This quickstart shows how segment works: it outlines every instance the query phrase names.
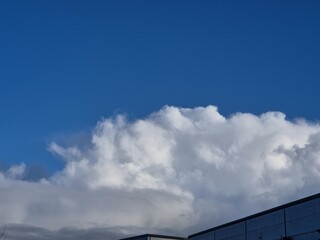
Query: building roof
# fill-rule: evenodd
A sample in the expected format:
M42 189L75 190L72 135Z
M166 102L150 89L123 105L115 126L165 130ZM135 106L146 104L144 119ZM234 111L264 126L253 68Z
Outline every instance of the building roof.
M163 235L155 234L142 234L144 235L139 235L131 237L120 239L121 240L132 240L145 237L147 238L148 237L162 238L171 239L182 240L186 238L174 236Z
M205 230L188 236L188 238L196 237L197 236L211 232L222 228L236 224L244 221L258 217L266 214L280 210L286 208L302 203L315 199L320 198L320 193L306 197L280 206L263 211L249 216L233 221Z

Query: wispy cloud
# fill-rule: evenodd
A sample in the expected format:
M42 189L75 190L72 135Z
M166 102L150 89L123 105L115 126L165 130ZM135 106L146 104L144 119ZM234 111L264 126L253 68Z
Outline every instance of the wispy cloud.
M13 166L5 173L0 174L0 188L3 192L0 203L1 223L29 224L46 229L57 230L63 227L70 227L86 229L95 228L107 228L148 229L162 234L171 230L177 233L188 233L230 220L319 191L320 169L320 125L300 120L295 122L286 120L284 114L277 112L269 112L258 116L246 113L237 113L227 118L221 115L214 106L191 108L165 107L144 119L130 122L123 116L103 120L98 123L91 136L91 145L84 148L76 145L62 146L55 142L50 145L50 150L66 160L65 168L49 178L36 182L20 181L25 165Z

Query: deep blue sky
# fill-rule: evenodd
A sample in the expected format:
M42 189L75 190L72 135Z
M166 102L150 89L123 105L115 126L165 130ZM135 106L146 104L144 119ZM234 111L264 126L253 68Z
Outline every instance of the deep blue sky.
M320 119L320 25L320 1L189 1L185 0L155 1L96 1L0 0L0 104L1 108L0 125L0 165L4 166L23 161L30 165L44 165L50 173L63 164L45 149L50 141L90 129L103 117L109 117L119 112L128 114L131 119L143 117L165 105L172 105L186 107L217 105L223 115L229 115L237 111L259 114L266 111L282 111L290 118L303 117L313 121Z

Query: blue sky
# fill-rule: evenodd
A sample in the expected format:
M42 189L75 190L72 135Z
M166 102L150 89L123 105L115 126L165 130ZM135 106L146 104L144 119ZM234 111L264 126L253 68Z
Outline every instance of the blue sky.
M282 111L290 118L303 117L313 121L319 119L320 113L318 108L320 83L320 18L318 1L111 1L0 1L0 63L1 145L0 158L3 163L24 161L45 164L50 171L62 165L46 150L48 143L58 136L88 130L100 119L121 112L132 118L143 117L165 105L170 105L186 107L217 105L222 113L228 115L237 112L249 112L257 114L272 110Z
M265 111L275 110L284 112L289 118L302 117L312 120L319 119L320 113L318 108L320 83L320 27L319 2L313 1L138 1L0 1L0 44L1 48L0 61L1 144L0 159L4 162L37 162L52 167L58 167L46 149L47 142L56 136L90 129L100 119L121 111L133 118L142 117L166 105L187 107L217 105L221 112L228 115L239 111L259 114Z

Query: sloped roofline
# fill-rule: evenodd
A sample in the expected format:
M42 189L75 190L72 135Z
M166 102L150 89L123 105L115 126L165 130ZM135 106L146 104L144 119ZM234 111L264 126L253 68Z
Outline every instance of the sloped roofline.
M123 238L119 240L133 240L138 238L149 237L164 238L171 239L182 240L186 238L174 236L163 235L155 234L141 234L143 235L132 236L134 237Z
M226 223L212 228L207 229L203 231L198 232L188 236L188 238L190 238L198 236L204 234L235 224L248 220L264 215L270 213L286 208L302 203L319 198L320 198L320 193L319 193L312 195L298 200L269 209L243 218Z

